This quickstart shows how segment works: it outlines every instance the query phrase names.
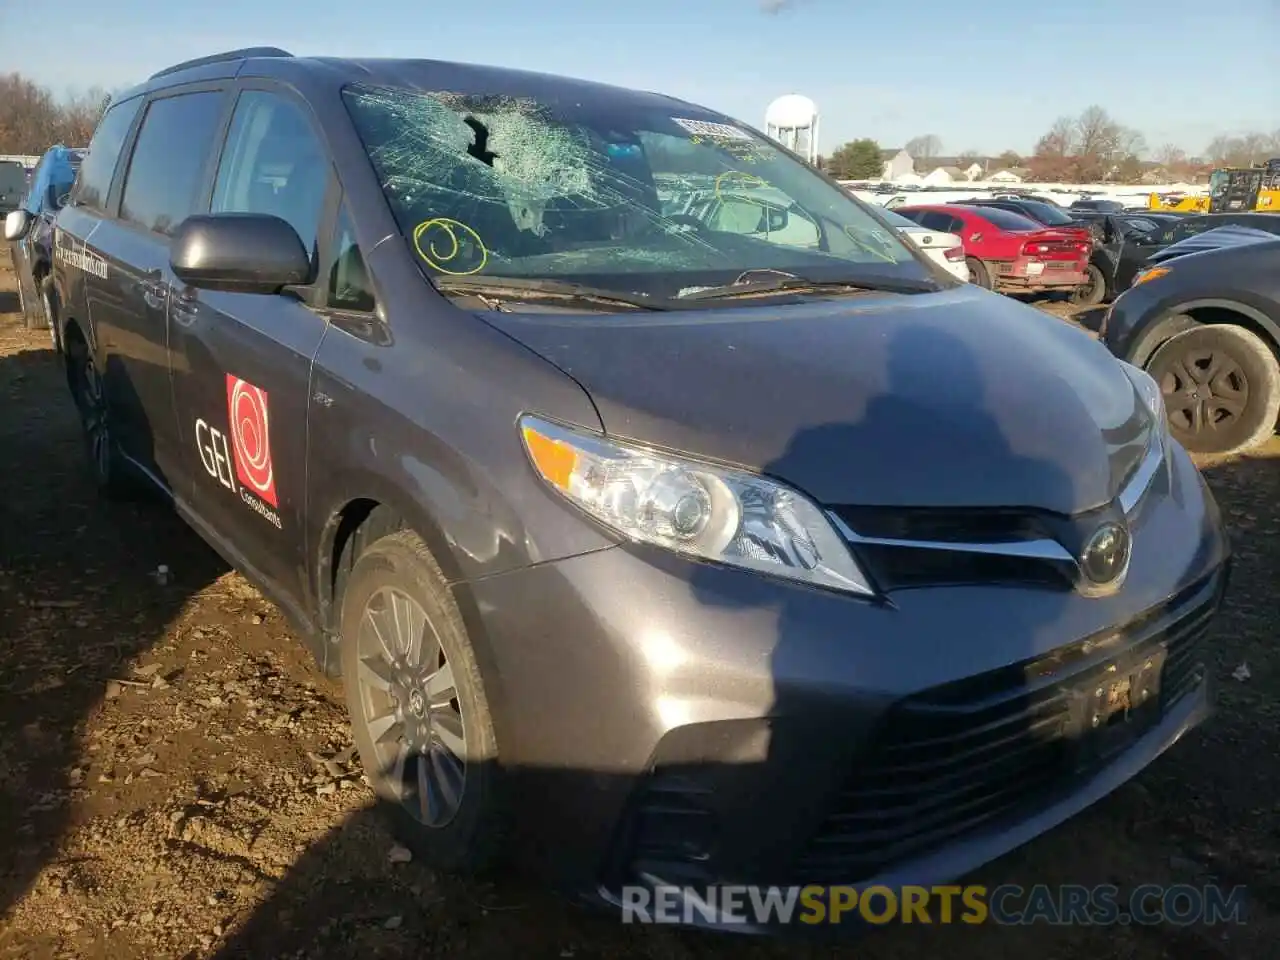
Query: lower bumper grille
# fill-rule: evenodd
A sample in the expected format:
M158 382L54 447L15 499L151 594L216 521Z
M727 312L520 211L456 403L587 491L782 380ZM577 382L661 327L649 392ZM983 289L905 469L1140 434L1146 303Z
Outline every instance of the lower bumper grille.
M1221 577L1214 575L1127 627L1120 636L1088 639L1044 658L929 691L899 703L887 716L874 746L856 761L854 773L797 865L800 882L857 882L898 861L926 854L981 826L1045 802L1102 765L1204 681L1201 640L1221 599Z

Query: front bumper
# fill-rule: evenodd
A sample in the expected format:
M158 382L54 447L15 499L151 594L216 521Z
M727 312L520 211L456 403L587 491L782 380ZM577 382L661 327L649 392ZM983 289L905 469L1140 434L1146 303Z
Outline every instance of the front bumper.
M1137 772L1206 714L1202 638L1224 590L1229 551L1212 497L1185 452L1173 450L1170 471L1133 516L1133 556L1126 586L1113 596L1090 598L1046 587L970 586L900 590L875 603L637 548L614 548L464 585L491 666L486 675L504 769L512 778L521 847L561 883L608 904L623 884L672 884L933 883L961 876L1066 819ZM1103 741L1087 736L1089 691L1118 657L1125 671L1153 662L1148 701Z

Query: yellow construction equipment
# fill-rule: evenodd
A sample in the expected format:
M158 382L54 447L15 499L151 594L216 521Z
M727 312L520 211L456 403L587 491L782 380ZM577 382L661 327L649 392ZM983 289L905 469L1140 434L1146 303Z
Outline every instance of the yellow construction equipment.
M1169 193L1161 194L1153 192L1149 195L1148 208L1154 212L1175 212L1204 213L1209 211L1210 201L1209 195L1188 195L1181 193Z
M1213 213L1226 212L1280 212L1280 158L1272 158L1264 164L1247 167L1227 167L1215 169L1210 177L1208 195L1159 194L1154 192L1149 195L1148 208L1154 211Z

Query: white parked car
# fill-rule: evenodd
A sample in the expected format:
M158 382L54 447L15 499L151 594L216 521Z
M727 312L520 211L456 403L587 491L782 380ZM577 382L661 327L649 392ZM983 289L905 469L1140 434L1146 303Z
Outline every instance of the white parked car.
M964 282L970 282L970 273L966 263L962 240L955 234L927 229L888 209L879 211L883 217L933 260Z

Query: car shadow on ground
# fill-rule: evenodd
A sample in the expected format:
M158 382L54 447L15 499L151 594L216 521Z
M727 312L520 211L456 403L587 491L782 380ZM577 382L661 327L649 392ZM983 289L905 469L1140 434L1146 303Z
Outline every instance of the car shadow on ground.
M148 650L188 599L227 568L164 504L142 501L111 504L96 498L77 417L66 386L62 362L51 349L28 349L0 357L0 559L0 729L0 821L6 836L0 847L0 916L20 897L56 851L83 788L81 728L120 683L142 683L130 670L137 657ZM169 564L176 578L162 585L153 574L159 563Z

